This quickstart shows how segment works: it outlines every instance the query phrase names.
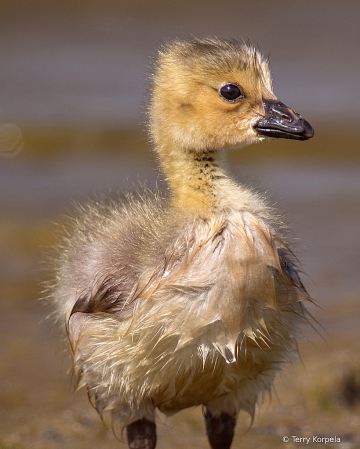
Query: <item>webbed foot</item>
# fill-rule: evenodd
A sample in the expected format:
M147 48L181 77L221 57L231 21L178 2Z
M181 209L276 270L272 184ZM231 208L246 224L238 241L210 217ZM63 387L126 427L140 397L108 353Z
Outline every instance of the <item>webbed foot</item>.
M213 416L208 409L203 417L205 417L206 429L207 434L210 445L212 449L229 449L231 445L233 438L234 434L234 430L236 423L236 416L225 413L223 413L218 416Z
M156 445L156 427L155 423L143 418L143 419L136 421L132 423L126 427L128 445L130 449L154 449Z

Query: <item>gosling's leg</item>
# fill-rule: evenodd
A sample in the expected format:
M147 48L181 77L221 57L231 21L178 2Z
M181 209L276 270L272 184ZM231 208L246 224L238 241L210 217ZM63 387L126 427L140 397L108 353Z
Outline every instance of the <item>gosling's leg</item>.
M156 427L155 423L143 418L143 419L136 421L132 423L126 427L127 435L128 445L130 449L154 449L156 445Z
M236 416L225 413L220 414L220 416L213 416L209 410L206 410L205 416L206 430L209 442L212 449L229 449L231 445L233 438L234 434L234 430L236 423Z

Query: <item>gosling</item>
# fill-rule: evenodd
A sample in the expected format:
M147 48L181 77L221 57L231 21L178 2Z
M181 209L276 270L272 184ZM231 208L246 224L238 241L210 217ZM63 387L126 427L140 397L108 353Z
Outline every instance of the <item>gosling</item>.
M203 405L207 435L212 449L228 449L231 445L238 413L243 409L253 418L257 398L270 390L276 373L297 357L297 341L300 325L308 320L303 301L309 298L296 270L293 254L276 231L277 217L261 195L237 183L226 173L222 160L223 150L275 138L305 140L314 136L311 125L273 95L269 64L255 48L235 40L193 39L172 42L162 48L154 71L149 112L149 127L153 145L169 187L168 194L158 192L128 193L122 200L88 204L79 211L70 236L65 239L60 259L54 296L58 315L64 317L72 355L74 372L79 386L85 386L100 416L109 410L114 425L126 430L129 448L152 449L156 446L155 409L169 415L192 406Z

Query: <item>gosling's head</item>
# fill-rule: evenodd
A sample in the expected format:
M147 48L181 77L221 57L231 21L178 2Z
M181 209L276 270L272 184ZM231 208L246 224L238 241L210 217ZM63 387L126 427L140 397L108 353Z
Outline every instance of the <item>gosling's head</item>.
M313 136L313 130L310 124L294 111L279 101L273 93L268 61L253 47L234 40L207 39L203 40L194 39L190 41L176 41L164 46L159 56L154 76L152 96L150 107L150 126L154 141L156 146L174 144L188 150L203 151L240 146L268 138L286 138L304 140Z

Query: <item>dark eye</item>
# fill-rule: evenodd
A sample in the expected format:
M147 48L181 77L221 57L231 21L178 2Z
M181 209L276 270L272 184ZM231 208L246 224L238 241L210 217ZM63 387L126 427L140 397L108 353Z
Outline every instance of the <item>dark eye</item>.
M221 88L219 92L222 97L226 100L229 101L233 101L243 96L241 91L239 87L237 85L233 84L227 84Z

